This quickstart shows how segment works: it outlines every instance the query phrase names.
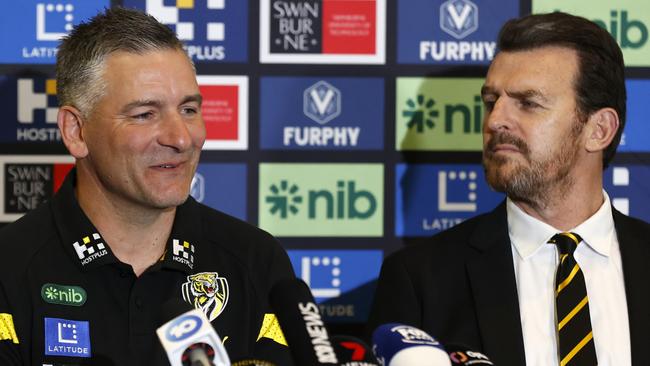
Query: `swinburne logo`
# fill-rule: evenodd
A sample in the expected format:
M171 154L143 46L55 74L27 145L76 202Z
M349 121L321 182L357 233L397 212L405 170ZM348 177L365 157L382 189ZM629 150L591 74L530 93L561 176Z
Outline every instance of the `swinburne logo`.
M260 225L277 235L310 235L344 236L351 235L380 235L382 227L383 169L379 164L260 164Z
M318 306L312 302L308 302L306 303L298 303L298 307L305 323L307 331L310 337L319 363L332 364L337 364L338 362L335 352L329 340L328 332L327 331L319 313Z

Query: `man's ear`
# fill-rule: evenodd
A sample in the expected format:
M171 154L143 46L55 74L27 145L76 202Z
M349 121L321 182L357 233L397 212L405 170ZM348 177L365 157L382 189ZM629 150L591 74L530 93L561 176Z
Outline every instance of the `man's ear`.
M74 107L66 105L59 108L57 118L57 122L63 142L72 156L78 159L85 157L88 153L87 145L82 132L85 121L80 111Z
M586 139L585 149L589 152L593 152L604 151L611 142L616 134L620 126L620 122L617 112L612 108L603 108L589 115L587 123L585 127L587 130L585 135Z

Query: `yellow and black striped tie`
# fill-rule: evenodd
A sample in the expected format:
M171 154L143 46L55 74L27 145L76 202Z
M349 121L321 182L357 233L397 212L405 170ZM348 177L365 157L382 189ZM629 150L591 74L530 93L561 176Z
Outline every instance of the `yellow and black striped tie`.
M573 255L575 249L582 240L577 234L565 232L555 235L549 242L558 246L560 254L560 262L556 275L556 313L558 326L559 350L560 366L596 366L597 362L592 332L587 293L583 274Z

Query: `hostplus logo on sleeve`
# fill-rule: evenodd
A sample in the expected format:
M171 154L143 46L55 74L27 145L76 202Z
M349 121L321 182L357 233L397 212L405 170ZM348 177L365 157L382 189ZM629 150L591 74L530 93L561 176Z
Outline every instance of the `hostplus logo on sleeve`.
M90 236L83 237L81 241L75 242L72 244L74 249L78 256L81 261L82 265L86 265L108 254L104 243L101 237L98 233L94 233Z
M22 0L13 2L10 7L0 14L0 33L7 35L3 40L3 46L0 52L0 63L18 63L41 64L54 63L57 51L58 42L73 29L76 24L89 18L105 7L111 6L109 0L58 0L52 1L44 0Z
M519 15L518 0L509 0L501 2L498 7L486 0L398 0L398 59L400 63L432 63L455 64L488 64L496 54L496 38L500 27L507 20Z
M247 60L247 18L248 0L173 0L174 5L166 5L164 0L124 0L124 6L138 8L152 15L175 31L179 39L184 42L187 53L193 61L216 62L231 61L242 62Z
M313 295L325 319L339 321L361 321L367 318L374 288L369 284L378 277L382 261L382 250L289 250L288 254L297 275L310 286Z
M261 148L303 150L324 150L381 149L383 144L383 80L375 78L335 78L321 79L298 77L291 78L277 77L262 78L261 97Z
M260 226L278 236L381 236L383 229L383 170L380 164L260 164L260 189L259 220Z
M483 106L479 92L482 83L481 79L429 78L398 78L397 83L396 118L396 149L401 150L437 150L478 151L482 150L482 122L484 114Z
M397 236L427 236L450 228L475 215L491 210L504 198L502 194L497 193L491 190L485 181L482 168L478 165L441 165L419 164L399 164L396 168L396 220L395 227Z

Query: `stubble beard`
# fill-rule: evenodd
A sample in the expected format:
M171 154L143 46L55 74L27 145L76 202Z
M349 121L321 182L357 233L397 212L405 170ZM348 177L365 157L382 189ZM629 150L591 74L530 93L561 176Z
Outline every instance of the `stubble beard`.
M574 165L576 160L578 149L573 143L579 131L572 129L571 136L561 143L559 147L543 160L534 160L528 146L523 140L506 133L494 135L492 140L488 143L483 154L483 164L487 182L494 190L504 193L512 200L524 202L537 207L546 207L554 201L564 199L575 183L574 178L570 175L571 169ZM492 151L497 144L511 144L517 147L527 164L509 157L495 155Z

